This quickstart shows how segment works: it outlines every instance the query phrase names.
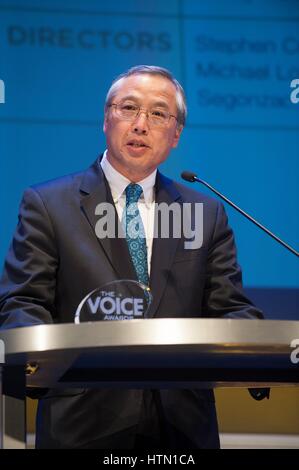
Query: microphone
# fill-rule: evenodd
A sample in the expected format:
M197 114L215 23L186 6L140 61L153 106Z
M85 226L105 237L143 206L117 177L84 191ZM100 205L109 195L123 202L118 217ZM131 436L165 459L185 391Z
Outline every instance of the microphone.
M196 174L192 172L188 171L181 172L181 177L185 180L189 182L197 182L201 183L207 187L221 198L239 212L249 220L278 242L291 252L296 256L299 257L299 252L297 251L278 237L264 226L257 221L251 216L231 201L208 183L198 178Z

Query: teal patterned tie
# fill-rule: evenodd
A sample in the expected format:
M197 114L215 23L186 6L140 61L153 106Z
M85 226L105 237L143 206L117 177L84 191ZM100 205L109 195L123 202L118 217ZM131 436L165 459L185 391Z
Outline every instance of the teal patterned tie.
M139 281L147 286L149 285L149 280L147 258L147 250L145 232L141 217L137 203L143 191L141 186L137 184L131 183L126 188L126 200L125 223L125 232L129 250L134 267Z

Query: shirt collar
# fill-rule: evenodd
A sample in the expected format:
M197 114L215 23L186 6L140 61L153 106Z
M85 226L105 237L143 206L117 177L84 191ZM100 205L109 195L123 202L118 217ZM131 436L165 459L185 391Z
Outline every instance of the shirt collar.
M130 180L116 170L107 159L107 150L105 150L104 154L100 163L105 176L109 184L111 191L112 196L114 203L117 203L124 194L125 189L131 182ZM154 200L154 188L156 177L157 170L154 170L151 174L144 179L137 183L142 187L143 191L143 195L141 197L141 201L143 198L147 208Z

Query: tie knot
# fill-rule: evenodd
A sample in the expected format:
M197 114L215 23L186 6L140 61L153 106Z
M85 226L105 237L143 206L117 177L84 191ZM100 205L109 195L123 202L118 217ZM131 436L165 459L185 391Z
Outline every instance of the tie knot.
M143 191L142 187L138 184L132 183L128 185L125 190L126 194L126 202L128 206L128 204L137 203Z

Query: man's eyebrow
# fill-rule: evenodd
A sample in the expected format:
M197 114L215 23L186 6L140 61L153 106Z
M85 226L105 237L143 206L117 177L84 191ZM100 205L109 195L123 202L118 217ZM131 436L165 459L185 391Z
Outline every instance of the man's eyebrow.
M121 99L121 102L123 102L131 100L136 102L140 102L140 99L135 95L127 95ZM156 107L156 106L160 107L169 108L168 104L164 101L156 101L154 102L153 102L151 107Z
M138 97L137 97L134 95L128 95L124 97L120 100L123 102L127 100L138 101Z
M153 103L153 107L157 106L159 107L163 107L168 109L169 108L168 104L164 101L157 101Z

